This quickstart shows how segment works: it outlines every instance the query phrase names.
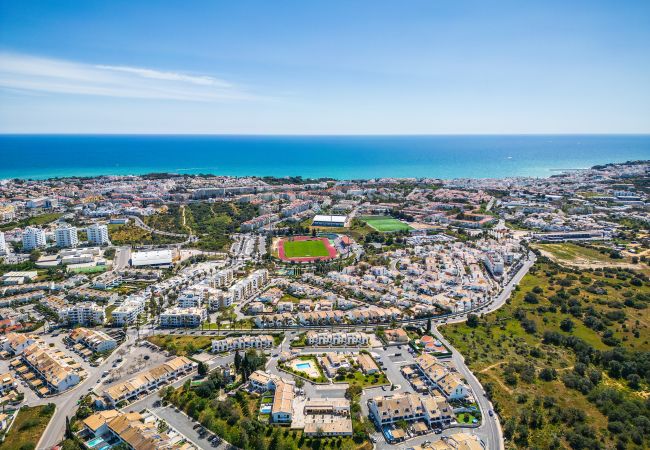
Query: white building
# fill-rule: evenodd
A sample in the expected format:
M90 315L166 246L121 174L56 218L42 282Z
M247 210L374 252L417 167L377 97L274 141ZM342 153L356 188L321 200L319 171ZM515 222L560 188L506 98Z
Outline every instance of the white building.
M156 250L154 251L145 251L132 253L131 261L131 265L135 267L146 266L168 266L172 264L173 259L172 250Z
M489 252L484 258L484 263L488 271L494 276L501 276L504 272L504 261L502 257L498 254L494 252Z
M233 283L234 275L234 269L223 269L216 273L210 280L210 286L216 288L221 287L228 286Z
M203 305L204 297L202 292L193 290L184 290L179 296L176 303L179 308L201 308Z
M80 327L72 330L69 336L72 341L76 343L80 343L94 352L105 352L114 349L117 345L117 341L102 331Z
M244 279L240 280L232 286L230 287L228 291L231 298L232 302L238 302L247 298L267 284L269 280L268 270L264 269L259 269L254 272Z
M160 325L163 327L196 327L201 325L207 318L207 311L202 308L179 308L175 307L167 310L160 315Z
M80 324L83 325L100 325L104 323L106 319L104 308L96 304L89 302L82 302L66 307L58 312L60 319L70 325Z
M13 355L20 355L25 349L35 342L35 339L30 335L19 333L11 332L0 338L0 345L3 351L5 351Z
M251 336L231 337L220 340L212 340L212 352L216 353L237 350L243 350L253 348L258 349L269 348L273 346L273 337L269 335L255 335Z
M78 235L77 228L73 226L59 226L55 231L56 245L61 248L72 248L78 246Z
M7 246L5 238L4 233L0 231L0 256L2 256L8 253Z
M367 345L369 341L368 334L357 332L339 332L323 331L319 332L315 331L309 331L306 335L306 343L309 345L332 345L336 346L341 345Z
M118 326L129 325L135 323L139 315L144 312L146 300L145 296L131 295L124 300L123 303L113 310L112 315L113 324Z
M87 237L89 242L96 245L105 245L110 243L107 225L103 224L93 224L87 228Z
M33 227L27 227L23 232L22 236L23 250L28 251L38 248L42 248L46 247L46 237L45 232L41 229Z

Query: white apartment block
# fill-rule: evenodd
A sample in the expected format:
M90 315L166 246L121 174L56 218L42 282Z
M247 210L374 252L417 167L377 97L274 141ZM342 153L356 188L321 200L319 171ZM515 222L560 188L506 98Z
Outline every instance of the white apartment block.
M3 351L5 351L13 355L20 355L25 349L35 342L35 339L30 335L19 333L11 332L0 338L0 345Z
M43 248L47 246L45 232L41 229L33 227L27 227L23 232L22 236L23 250L28 251L38 248Z
M216 353L237 350L242 350L254 348L255 349L261 349L273 347L273 336L269 335L255 335L251 336L231 337L220 340L212 340L212 352Z
M104 308L96 304L88 302L82 302L66 307L58 312L60 319L70 325L80 324L83 325L100 325L104 323L106 319Z
M367 345L369 341L369 338L367 334L358 332L336 332L324 331L320 332L314 331L309 331L306 335L306 343L309 345L317 345L321 346L326 345L331 345L335 346L344 345Z
M47 391L62 392L79 383L81 379L80 375L83 371L79 372L72 367L66 358L64 353L55 348L50 348L44 341L37 341L25 349L22 355L22 361L32 369L39 377L43 379L47 388L41 388L44 395Z
M160 325L163 327L196 327L201 325L207 318L207 311L202 308L180 308L176 307L167 310L160 315Z
M198 365L187 358L181 356L166 362L134 377L124 382L112 386L104 391L103 395L109 404L114 405L122 401L128 401L136 397L142 393L149 393L157 391L163 385L175 379L192 371Z
M132 295L124 299L123 303L113 310L112 315L113 324L118 326L129 325L135 323L139 315L144 312L146 299L144 296Z
M199 290L195 290L189 289L182 292L177 299L176 303L179 308L200 308L203 306L204 298L204 294Z
M107 225L103 224L94 224L86 228L87 234L87 238L90 243L97 245L105 245L110 243Z
M228 291L233 302L238 302L247 298L267 284L269 280L269 275L267 269L259 269L254 272L244 279L240 280L232 286L230 287Z
M73 342L82 344L83 345L94 352L105 352L114 349L117 345L117 341L105 333L99 330L88 329L82 327L72 330L69 337Z
M4 233L0 231L0 256L2 256L8 253L8 251Z
M210 283L211 287L215 288L228 286L233 283L234 277L234 273L233 269L225 269L218 272L210 279Z
M78 235L77 228L73 226L61 226L56 229L55 232L56 245L61 248L75 248L78 244Z
M500 254L494 252L490 252L485 256L483 260L486 267L489 272L494 276L501 276L504 272L504 261Z

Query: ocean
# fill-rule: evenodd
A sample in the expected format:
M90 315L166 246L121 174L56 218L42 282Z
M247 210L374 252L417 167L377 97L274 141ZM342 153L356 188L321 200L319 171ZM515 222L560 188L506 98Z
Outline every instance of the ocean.
M53 177L139 174L155 172L165 172L181 174L211 174L237 176L299 176L315 178L357 179L383 177L494 178L514 176L530 176L547 177L568 169L583 169L599 164L650 158L650 135L495 135L473 136L450 135L446 136L316 136L96 135L0 135L0 178L23 178L40 179Z

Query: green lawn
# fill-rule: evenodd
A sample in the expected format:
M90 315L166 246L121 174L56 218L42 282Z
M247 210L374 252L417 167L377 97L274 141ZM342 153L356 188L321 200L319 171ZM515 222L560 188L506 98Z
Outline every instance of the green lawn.
M321 240L308 240L296 241L286 240L283 244L285 255L288 258L313 257L329 256L329 253L323 241Z
M207 350L211 347L211 343L214 337L206 336L165 335L156 335L145 338L150 342L167 351L180 356L188 356L203 350Z
M390 217L383 217L362 217L361 219L367 223L367 225L379 232L393 232L398 231L411 230L410 226L394 218Z
M55 410L53 403L48 405L41 405L33 407L24 407L19 410L18 415L4 441L0 446L0 450L12 450L35 449L37 444L45 430Z

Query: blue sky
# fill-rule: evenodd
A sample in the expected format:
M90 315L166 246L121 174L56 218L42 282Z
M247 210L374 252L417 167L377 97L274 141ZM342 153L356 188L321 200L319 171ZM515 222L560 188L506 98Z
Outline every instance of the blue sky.
M610 133L650 133L650 1L466 1L462 0L354 1L91 1L0 1L0 133L164 133L321 134Z

